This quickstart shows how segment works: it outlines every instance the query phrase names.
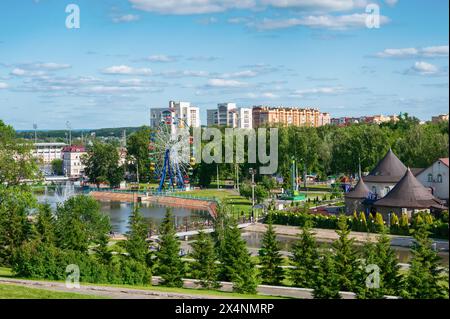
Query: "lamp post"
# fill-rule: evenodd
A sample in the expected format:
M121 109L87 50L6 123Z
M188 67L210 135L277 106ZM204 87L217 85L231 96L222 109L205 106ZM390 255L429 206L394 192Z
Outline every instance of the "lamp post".
M255 198L255 182L254 177L256 172L255 169L251 168L250 167L249 172L252 176L252 218L254 214Z

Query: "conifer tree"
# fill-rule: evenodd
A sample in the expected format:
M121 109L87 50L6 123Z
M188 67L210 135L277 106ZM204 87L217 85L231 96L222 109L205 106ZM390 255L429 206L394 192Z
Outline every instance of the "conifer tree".
M360 220L360 231L365 232L369 231L368 230L366 216L364 212L360 212L359 218Z
M360 231L361 227L359 217L358 219L358 215L356 211L353 212L352 223L352 230L355 231Z
M53 245L55 242L55 226L54 219L51 208L50 204L42 204L38 206L37 214L36 229L39 236L42 242L44 243Z
M195 261L191 263L191 267L194 278L200 279L200 283L203 288L209 289L221 287L218 281L219 270L219 266L216 262L217 258L214 248L214 244L210 236L203 231L199 231L197 239L192 245L193 250L192 257Z
M299 287L308 288L312 287L316 270L318 258L319 257L317 243L311 230L311 223L307 221L302 228L302 232L299 234L299 238L293 246L292 251L292 256L290 256L291 265L296 267L290 271L290 277L295 286Z
M180 255L180 244L176 236L176 231L173 222L173 217L171 209L167 209L165 217L160 227L160 246L157 254L158 262L158 272L162 279L162 284L171 287L183 287L183 282L182 278L185 272L184 264Z
M414 235L415 242L412 251L413 256L411 262L411 266L407 276L406 285L406 293L404 297L416 299L427 299L448 298L448 291L442 282L443 272L439 265L439 257L436 252L431 248L432 241L429 237L428 226L422 222L415 230ZM445 281L448 281L448 276Z
M261 266L260 271L261 278L263 283L273 285L279 285L284 277L284 273L283 268L281 268L283 260L281 255L280 250L279 244L276 237L276 233L274 229L272 220L272 216L270 213L267 217L267 229L263 236L261 249L259 251L259 257Z
M407 214L403 213L400 219L399 226L400 226L400 230L402 235L408 235L410 234L409 227L409 223Z
M125 245L126 249L130 256L132 258L140 262L145 262L146 258L149 253L148 244L146 240L147 238L147 231L148 229L146 224L144 218L138 208L135 208L129 218L129 230L126 235L127 239Z
M233 281L233 289L235 292L252 294L256 293L257 282L256 273L256 268L247 249L245 241L241 237L240 231L235 222L233 225L225 227L223 252L221 257L221 261L223 270L222 272L227 281Z
M346 221L346 217L343 215L338 218L338 230L335 232L340 236L332 245L335 251L335 268L338 275L340 288L341 291L353 291L357 280L357 276L359 269L358 255L354 247L354 239L350 239L348 235L350 232Z
M390 233L395 234L399 234L400 232L400 224L398 216L394 213L395 214L392 214L390 225Z
M341 297L339 293L339 279L336 272L335 263L334 259L331 252L328 252L321 255L319 260L317 269L314 275L313 288L313 294L314 298L319 299L340 299Z
M384 222L383 218L381 214L377 212L375 216L375 222L374 220L375 226L375 228L376 232L380 233L384 231L385 225L384 227Z

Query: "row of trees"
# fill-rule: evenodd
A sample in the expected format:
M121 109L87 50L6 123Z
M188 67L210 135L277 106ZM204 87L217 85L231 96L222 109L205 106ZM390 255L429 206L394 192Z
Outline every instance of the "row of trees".
M365 244L361 253L357 250L353 239L349 237L350 230L344 217L340 219L337 233L340 237L329 246L320 247L315 239L309 223L302 227L302 231L292 249L290 259L290 265L294 267L287 272L282 268L283 260L270 215L267 222L268 226L262 242L262 248L259 253L261 266L261 277L264 283L278 285L286 279L290 281L294 286L312 288L315 298L341 298L340 291L348 291L355 292L358 298L382 298L387 295L400 296L404 298L425 299L448 298L448 289L445 284L448 280L439 264L439 258L436 252L431 247L432 242L428 237L428 224L421 222L414 234L415 242L412 251L411 267L406 274L401 272L395 252L391 247L389 238L384 232L379 236L377 242Z

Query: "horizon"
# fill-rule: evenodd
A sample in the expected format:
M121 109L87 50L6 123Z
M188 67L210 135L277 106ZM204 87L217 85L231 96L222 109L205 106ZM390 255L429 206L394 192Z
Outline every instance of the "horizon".
M67 121L74 127L113 127L146 125L149 120L149 107L167 107L169 100L190 102L199 107L202 124L206 124L206 111L225 101L233 101L239 108L260 105L314 107L334 117L410 113L422 120L429 120L431 116L448 113L448 8L448 1L403 0L355 1L286 1L281 4L273 0L251 0L240 3L233 1L223 4L213 0L161 4L156 0L112 0L107 2L73 1L80 9L80 28L67 28L66 3L55 0L28 0L20 2L7 0L0 3L0 29L9 31L0 34L0 118L17 129L26 130L36 126L54 129L64 128ZM366 6L373 2L380 8L380 28L368 28Z

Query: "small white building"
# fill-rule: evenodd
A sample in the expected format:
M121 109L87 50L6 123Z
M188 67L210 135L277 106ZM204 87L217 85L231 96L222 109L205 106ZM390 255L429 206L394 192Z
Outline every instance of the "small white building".
M449 198L449 158L441 158L436 161L430 166L419 173L416 177L421 183L423 185L432 189L433 195L440 199L448 202Z
M87 154L86 149L82 146L67 146L62 149L63 157L63 167L64 175L70 178L79 178L83 176L85 167L82 163L82 157Z

